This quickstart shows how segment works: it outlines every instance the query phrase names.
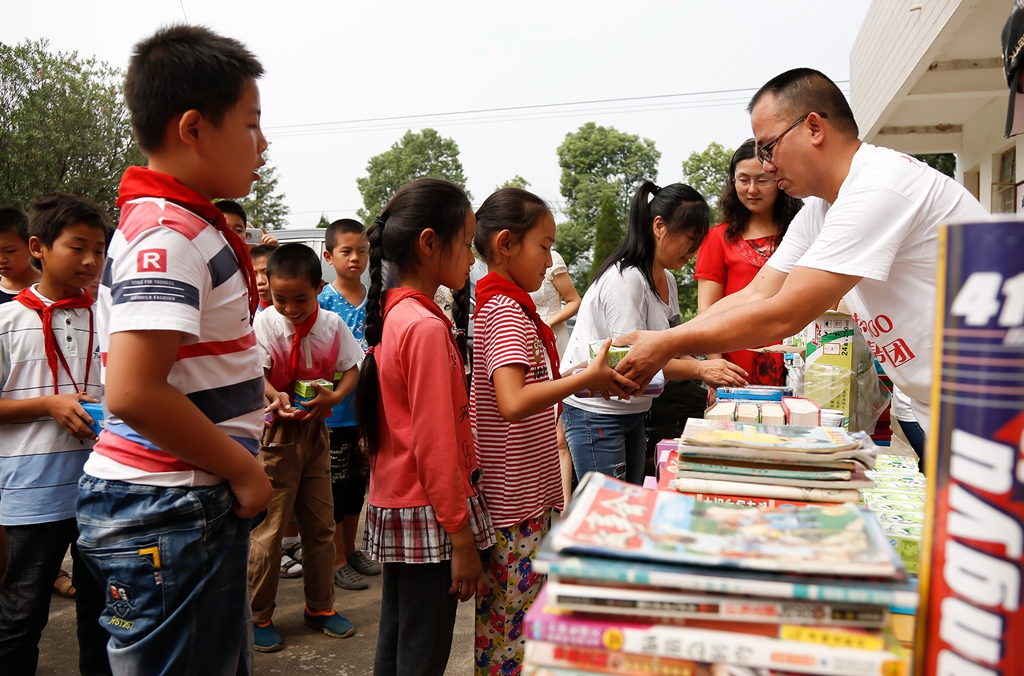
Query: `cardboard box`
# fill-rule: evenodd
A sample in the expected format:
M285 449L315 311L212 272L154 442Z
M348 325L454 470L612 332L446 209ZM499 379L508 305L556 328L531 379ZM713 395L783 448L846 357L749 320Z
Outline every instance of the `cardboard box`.
M851 315L830 311L818 318L805 329L805 357L804 396L813 400L822 408L843 411L846 430L860 430L857 420L851 421L851 413L855 414L857 398L857 376L874 367L872 355L864 338Z

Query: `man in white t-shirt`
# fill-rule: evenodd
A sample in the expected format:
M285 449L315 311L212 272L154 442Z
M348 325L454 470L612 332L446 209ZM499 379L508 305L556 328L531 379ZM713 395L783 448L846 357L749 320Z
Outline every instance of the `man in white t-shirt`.
M661 333L639 332L620 337L615 343L634 345L617 370L636 382L645 383L669 359L682 354L716 353L768 344L794 334L844 297L882 366L893 382L911 397L916 416L926 430L931 376L936 285L937 234L940 223L989 219L989 215L964 187L910 156L861 142L850 106L837 86L820 72L802 67L777 76L757 91L748 108L761 162L787 194L807 200L778 249L748 288L724 298L686 325Z

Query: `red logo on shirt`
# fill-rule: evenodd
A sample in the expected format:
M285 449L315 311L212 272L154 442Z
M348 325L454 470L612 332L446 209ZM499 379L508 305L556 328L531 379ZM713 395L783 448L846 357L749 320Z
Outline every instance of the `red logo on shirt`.
M907 344L904 339L900 338L882 347L883 352L895 367L900 366L915 358L914 354Z
M137 266L137 272L154 272L167 273L167 268L166 264L167 260L166 249L148 249L138 251Z

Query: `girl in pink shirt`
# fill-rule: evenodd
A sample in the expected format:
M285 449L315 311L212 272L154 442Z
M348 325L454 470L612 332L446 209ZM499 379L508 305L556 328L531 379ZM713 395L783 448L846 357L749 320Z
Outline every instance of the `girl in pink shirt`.
M560 401L576 391L587 390L619 393L616 382L627 383L608 366L605 359L609 340L586 370L560 379L558 354L552 330L540 319L529 293L538 290L551 263L551 249L555 235L555 221L544 201L523 189L504 188L491 195L477 211L475 247L488 264L489 274L477 283L473 383L470 406L477 460L482 470L482 488L497 534L497 544L485 558L486 593L477 596L476 633L476 674L509 676L520 673L524 655L523 616L541 588L542 577L532 571L532 560L550 526L553 510L563 510L563 495L556 436L556 423Z
M440 284L456 291L456 317L465 322L464 287L474 260L471 249L476 220L464 191L443 180L424 178L411 182L399 190L367 231L370 248L370 287L367 294L365 336L369 351L362 365L357 394L357 415L371 460L371 476L363 547L369 558L383 563L383 587L374 676L442 676L448 662L458 601L467 601L483 589L483 573L479 551L494 545L494 529L476 485L480 475L474 455L464 354L456 330L432 299ZM396 288L383 291L382 262L399 282Z

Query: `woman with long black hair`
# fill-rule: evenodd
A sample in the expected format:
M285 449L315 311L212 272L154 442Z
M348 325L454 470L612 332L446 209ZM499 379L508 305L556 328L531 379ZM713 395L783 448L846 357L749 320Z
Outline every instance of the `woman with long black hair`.
M703 197L691 187L677 183L660 188L651 182L643 183L632 198L626 237L596 271L593 282L585 296L563 360L562 372L589 361L589 343L639 330L662 330L680 324L677 288L671 271L682 268L697 251L709 228L709 209ZM652 405L652 396L636 396L624 401L572 396L564 400L563 425L578 478L590 471L597 471L638 484L642 482L645 456L645 415ZM714 385L745 385L742 369L724 360L699 361L689 358L671 360L664 370L666 380L700 379Z
M764 172L761 161L757 159L754 139L749 139L736 150L730 164L729 175L719 201L724 222L712 228L698 253L694 276L698 281L698 311L702 312L720 299L744 288L752 281L781 242L790 223L802 206L802 202L779 190L773 175ZM786 374L782 354L740 350L720 355L745 369L751 384L777 386L785 385Z

